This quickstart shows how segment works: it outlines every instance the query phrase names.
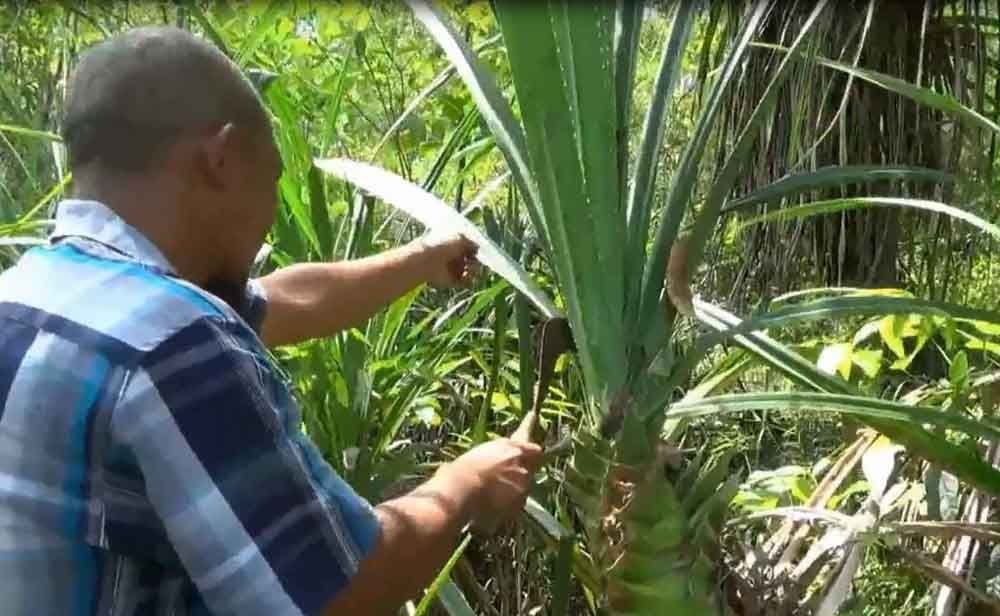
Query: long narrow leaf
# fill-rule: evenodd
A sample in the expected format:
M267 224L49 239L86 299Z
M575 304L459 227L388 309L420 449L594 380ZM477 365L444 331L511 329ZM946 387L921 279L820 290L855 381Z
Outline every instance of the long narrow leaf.
M547 237L547 232L542 218L537 190L531 178L524 136L508 102L501 92L494 77L479 61L450 24L442 11L426 0L406 0L415 16L443 51L456 70L468 89L476 105L497 141L497 145L506 158L512 174L526 204L529 215L540 236Z
M566 616L569 612L570 587L574 550L575 538L565 537L560 541L556 560L553 567L552 598L550 616Z
M428 588L415 610L414 616L423 616L427 614L433 601L437 598L440 591L451 580L450 576L452 571L464 552L471 540L471 535L467 535L453 553L449 559Z
M23 136L32 137L50 141L62 142L61 136L52 132L33 129L7 124L0 124L0 132Z
M714 127L724 95L735 76L737 69L745 56L752 37L766 14L771 2L767 0L757 0L742 21L741 30L737 35L722 67L721 72L700 114L695 130L682 155L681 161L672 178L670 189L653 244L642 272L642 285L638 301L629 306L632 313L628 319L631 326L629 336L634 338L648 329L657 312L667 266L667 257L676 238L685 214L690 206L707 144Z
M690 237L686 262L687 274L691 273L700 260L710 235L716 227L721 207L731 191L736 180L746 163L751 149L761 133L760 127L769 116L777 103L781 85L788 76L797 56L789 54L782 61L742 130L740 135L717 178L709 190L704 203L695 221ZM827 5L827 0L819 0L800 29L790 49L794 51L802 45L812 28Z
M778 209L766 213L746 220L741 224L741 228L777 220L792 220L813 216L857 209L887 207L922 210L945 215L965 222L987 233L995 238L1000 240L1000 228L995 225L972 213L940 202L920 199L887 197L858 197L820 201Z
M857 68L844 63L821 57L812 57L808 59L823 66L851 75L899 95L910 99L922 105L953 114L963 120L995 133L1000 133L1000 126L976 111L964 105L953 97L936 92L928 88L918 86L897 77L869 69ZM784 53L796 53L788 48L780 45L756 42L754 46Z
M345 159L323 159L315 161L316 166L323 171L357 186L410 215L429 229L436 231L462 233L479 247L478 260L502 277L534 303L546 317L561 316L560 312L546 295L516 261L512 259L477 227L466 218L431 194L394 174L370 165Z
M679 3L673 16L669 36L663 46L659 68L653 88L652 100L646 114L642 140L638 150L636 163L629 189L627 203L628 248L631 252L627 265L626 274L629 279L629 304L634 304L638 298L650 219L653 188L655 184L663 137L665 133L671 103L680 72L681 60L690 35L692 22L696 12L697 2Z
M865 418L888 419L949 428L974 436L991 439L1000 439L1000 429L958 413L927 407L916 406L862 396L808 392L779 392L771 393L732 394L673 404L666 416L673 418L693 418L725 413L766 410L817 412L833 412Z
M643 21L644 3L631 0L616 0L615 27L613 50L615 61L615 69L614 73L617 117L616 126L628 126L633 95L633 83L638 54L638 47ZM619 155L627 154L627 132L623 131L619 136ZM626 176L624 172L627 167L627 160L619 160L622 184L620 189L624 195Z
M695 343L698 348L707 349L739 335L767 329L783 329L803 323L826 319L863 316L916 314L945 317L951 319L1000 325L1000 312L984 309L979 309L961 305L909 297L878 295L862 292L861 294L816 300L792 305L758 315L744 321L737 327L705 334Z
M645 3L632 0L616 0L614 41L613 50L615 60L614 73L616 108L616 127L629 127L634 89L633 85L638 55L639 42L642 29ZM618 197L625 199L627 192L629 157L629 130L619 130L617 135L618 173ZM622 206L627 208L627 202Z
M954 182L954 175L935 169L907 166L851 165L826 167L813 171L786 176L741 198L729 201L722 211L726 212L763 203L776 201L806 192L851 184L864 184L887 181L924 182L942 184Z
M62 194L72 181L72 173L68 173L56 184L35 204L16 221L9 226L12 228L23 228L24 226L33 224L41 211L45 208L55 199Z
M612 64L609 60L612 50L613 3L512 3L498 2L494 6L506 46L524 127L533 175L540 196L553 264L566 306L589 398L603 409L624 382L626 361L622 318L623 310L624 218L618 191L616 109Z
M870 426L907 448L910 452L939 465L961 479L991 494L1000 495L1000 472L968 450L952 443L943 437L929 432L919 426L881 418L869 417L864 421ZM847 382L819 371L812 363L759 331L733 338L737 343L753 353L770 366L787 377L820 392L850 395L857 395L857 391ZM741 320L719 307L699 300L695 300L696 315L701 322L716 330L723 330L740 326Z

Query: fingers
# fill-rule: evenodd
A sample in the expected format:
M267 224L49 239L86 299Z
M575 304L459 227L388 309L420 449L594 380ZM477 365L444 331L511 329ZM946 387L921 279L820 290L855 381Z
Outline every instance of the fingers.
M478 253L478 245L470 239L463 235L458 235L457 238L462 251L463 256L470 259L474 259Z
M474 256L466 258L465 265L466 274L470 280L476 278L482 270L482 265Z
M532 475L540 468L544 460L544 452L541 446L533 443L528 444L522 444L521 449L521 463L530 471Z
M461 275L458 280L460 284L467 286L471 285L481 270L481 265L476 258L478 251L478 245L471 240L464 236L459 235L457 239L461 256L460 260L461 266Z
M517 470L511 469L503 476L499 478L493 488L492 505L483 512L474 520L473 525L476 531L485 535L493 535L503 526L515 520L523 509L528 498L533 482L534 473L522 468Z
M510 437L514 441L524 443L530 443L534 442L534 432L538 423L537 413L533 411L529 411L522 419L519 425Z

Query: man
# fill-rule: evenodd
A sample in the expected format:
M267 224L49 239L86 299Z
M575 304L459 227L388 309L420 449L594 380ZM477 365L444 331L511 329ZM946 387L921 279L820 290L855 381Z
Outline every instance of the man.
M5 615L390 614L429 582L468 525L490 528L519 511L541 459L539 447L521 438L488 442L445 465L417 491L372 508L337 477L299 430L299 413L263 347L323 336L362 321L387 302L424 282L445 286L460 284L472 268L468 241L418 242L374 257L346 263L296 265L248 283L250 265L274 218L281 165L267 114L253 88L219 50L179 29L143 28L106 41L85 55L69 82L63 130L77 197L60 205L50 244L29 252L0 278L0 591Z

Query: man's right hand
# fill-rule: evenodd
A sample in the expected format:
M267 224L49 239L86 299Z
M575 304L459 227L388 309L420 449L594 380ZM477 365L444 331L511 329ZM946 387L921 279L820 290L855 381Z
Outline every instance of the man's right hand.
M535 475L543 459L542 448L531 441L529 435L536 421L530 412L516 432L509 438L500 438L478 446L441 467L430 480L408 494L378 506L376 510L382 530L375 548L362 562L358 572L346 590L332 601L324 614L330 616L345 614L360 616L395 614L403 602L416 596L432 579L451 555L466 523L483 532L493 532L504 522L518 515L523 507Z
M529 439L527 426L533 425L534 418L529 414L515 433L509 438L501 438L479 445L439 469L433 481L439 481L466 492L467 513L474 529L490 534L504 522L518 515L524 505L537 471L543 460L543 448Z

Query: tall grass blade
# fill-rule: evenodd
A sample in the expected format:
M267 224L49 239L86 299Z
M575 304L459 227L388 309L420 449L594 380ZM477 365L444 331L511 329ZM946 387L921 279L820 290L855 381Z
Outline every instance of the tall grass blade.
M478 114L474 108L470 108L441 148L421 186L425 191L433 191L445 168L459 147L469 136L478 124Z
M569 616L569 601L571 589L571 577L574 551L575 547L575 539L571 537L565 537L560 540L555 563L553 569L552 592L551 608L549 612L550 616Z
M327 104L327 108L324 114L323 133L320 138L320 152L324 154L329 151L331 145L337 142L340 137L338 133L338 122L346 93L348 89L350 68L353 60L353 47L340 58L341 64L332 98Z
M317 238L317 247L320 258L328 260L333 258L333 230L321 173L315 165L311 165L307 174L307 181L310 205L310 219L313 225Z
M61 180L56 184L35 204L27 211L20 216L16 222L10 224L10 228L16 228L35 223L37 218L42 210L48 206L59 196L63 194L72 181L72 173L68 173L63 176Z
M49 141L62 142L61 135L47 131L33 129L9 124L4 124L0 123L0 132L16 135L41 139Z
M709 237L716 227L722 205L730 193L736 180L746 163L752 147L761 134L761 126L771 114L777 102L781 84L785 81L799 56L789 54L783 58L762 96L742 130L738 139L717 178L709 190L704 203L696 218L691 232L686 263L688 276L692 273L694 268L700 261ZM790 49L794 52L800 47L828 4L827 0L819 0L799 30Z
M452 571L471 541L471 535L467 534L428 588L418 604L412 616L426 616L429 612L430 608L443 586L451 580L450 576Z

